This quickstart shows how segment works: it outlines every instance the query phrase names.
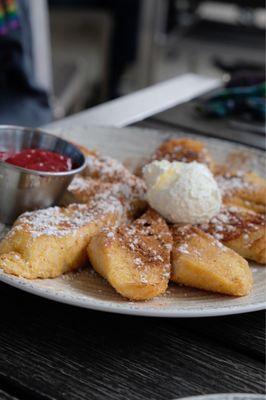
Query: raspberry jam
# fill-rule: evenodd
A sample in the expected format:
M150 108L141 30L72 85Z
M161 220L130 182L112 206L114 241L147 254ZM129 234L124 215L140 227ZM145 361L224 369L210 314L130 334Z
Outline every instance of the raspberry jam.
M12 153L0 151L0 159L1 161L28 169L47 172L64 172L68 171L72 169L72 162L71 158L67 157L55 152L39 149L25 149L19 152Z

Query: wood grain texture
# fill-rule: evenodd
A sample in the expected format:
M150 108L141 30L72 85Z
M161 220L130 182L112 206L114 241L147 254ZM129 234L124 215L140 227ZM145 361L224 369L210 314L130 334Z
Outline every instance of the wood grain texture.
M3 400L21 400L17 397L15 397L5 391L0 388L0 399Z
M218 392L237 392L264 393L264 365L260 358L261 352L261 335L256 333L261 329L262 313L211 319L178 320L130 317L89 311L59 304L27 294L1 284L0 289L0 299L2 305L0 339L0 381L19 386L24 393L29 393L29 399L43 400L132 399L163 399ZM249 340L244 341L244 331L240 339L241 346L237 346L238 339L235 334L235 326L241 334L241 323ZM246 351L250 346L258 350L256 354ZM252 327L257 336L254 342ZM226 327L228 331L226 340L225 332Z
M258 360L264 363L265 361L265 313L263 312L258 312L241 315L237 315L228 317L216 318L208 318L206 323L205 319L198 320L196 324L194 320L188 320L186 326L194 332L198 332L208 340L212 342L213 341L222 345L231 347L240 352Z

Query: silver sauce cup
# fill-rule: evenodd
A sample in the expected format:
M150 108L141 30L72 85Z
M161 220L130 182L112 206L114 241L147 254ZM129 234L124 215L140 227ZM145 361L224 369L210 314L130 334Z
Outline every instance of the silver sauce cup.
M39 129L0 125L0 152L18 152L24 149L38 149L47 150L59 153L72 159L73 167L70 171L62 172L45 172L27 169L13 165L0 161L0 222L7 224L11 224L19 215L25 211L49 207L57 203L76 173L80 173L85 168L86 162L85 158L82 152L72 144L60 138Z

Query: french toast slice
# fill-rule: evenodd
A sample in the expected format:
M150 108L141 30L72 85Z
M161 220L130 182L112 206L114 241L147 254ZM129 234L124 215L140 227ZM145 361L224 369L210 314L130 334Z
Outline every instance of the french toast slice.
M225 172L227 173L220 174L215 177L223 198L223 203L227 205L233 205L245 208L252 211L265 214L266 212L266 181L262 178L253 172L246 173L241 171L236 172L232 173Z
M73 203L86 203L93 198L107 198L111 196L118 198L124 206L128 219L137 218L148 206L145 199L146 187L145 182L140 178L131 173L121 162L110 157L103 156L98 153L94 152L80 146L80 148L86 156L87 165L85 171L82 175L76 175L68 188L61 201L61 205L67 205Z
M98 179L104 182L111 182L109 183L118 182L123 182L125 183L132 180L136 181L136 177L119 161L108 156L104 156L98 153L88 152L86 159L86 167L82 174L86 176L90 177L94 179Z
M189 225L173 225L171 229L173 236L173 249L171 259L172 270L171 275L171 280L177 283L214 292L236 296L242 296L246 295L250 292L252 285L252 273L247 262L240 256L232 250L223 245L211 236L205 233L196 227Z
M265 215L256 213L241 207L229 206L224 206L218 215L212 218L208 223L199 225L200 229L210 234L225 245L229 247L245 258L261 264L266 264L266 219Z
M0 267L7 273L30 279L41 278L53 278L71 270L76 269L83 266L87 260L87 245L92 236L98 233L103 226L113 225L119 222L123 212L122 204L116 198L110 198L107 200L92 201L89 205L75 204L65 208L56 207L25 213L18 218L13 227L6 236L0 243Z
M153 210L148 210L143 216L130 225L122 225L117 230L105 229L100 233L92 238L88 246L88 251L89 259L94 269L109 282L114 289L124 297L133 300L147 300L164 293L167 288L170 275L170 254L172 246L172 237L166 222Z
M146 188L143 180L133 176L126 182L104 182L99 179L95 179L88 177L84 177L80 175L76 175L70 185L67 189L61 201L64 206L73 203L87 203L94 198L105 198L114 197L120 200L125 210L128 219L137 218L147 207L145 196Z
M158 147L152 157L152 161L157 160L159 161L165 159L171 162L174 161L186 162L187 163L194 161L205 164L212 170L214 165L212 158L204 144L199 141L193 139L187 138L181 138L177 139L171 139L164 142Z
M108 182L103 182L97 179L93 179L89 177L85 177L77 174L74 178L64 194L60 202L63 206L67 206L73 203L83 203L83 204L87 203L92 199L104 193L109 190L112 184Z

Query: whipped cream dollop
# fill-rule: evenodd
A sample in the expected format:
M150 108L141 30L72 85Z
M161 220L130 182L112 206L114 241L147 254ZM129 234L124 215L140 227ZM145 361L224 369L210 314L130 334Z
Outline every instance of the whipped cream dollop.
M154 161L143 168L143 174L147 187L147 200L150 205L154 209L170 222L175 223L197 224L207 222L220 211L221 205L221 195L217 184L211 172L206 165L196 162L187 163L179 162L170 162L166 160Z

